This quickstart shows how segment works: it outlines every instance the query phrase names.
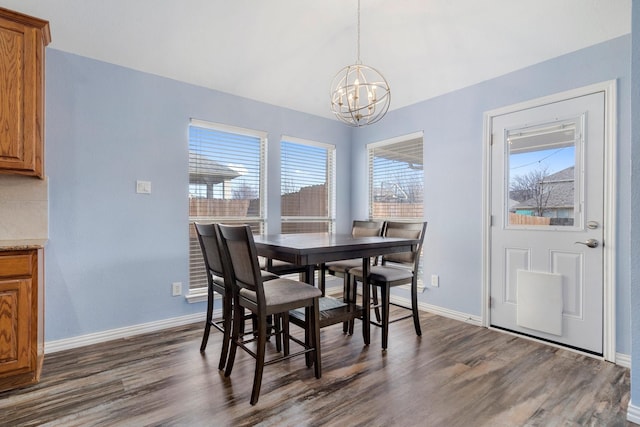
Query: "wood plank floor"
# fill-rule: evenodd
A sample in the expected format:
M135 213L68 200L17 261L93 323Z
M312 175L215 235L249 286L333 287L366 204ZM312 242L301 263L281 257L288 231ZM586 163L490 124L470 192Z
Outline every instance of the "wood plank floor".
M240 350L231 378L226 378L217 368L222 333L212 332L205 356L199 353L202 325L192 325L47 355L40 384L0 394L0 426L233 426L250 425L273 426L553 426L626 426L626 411L629 398L629 374L628 369L563 350L423 312L422 319L423 337L416 337L411 320L391 324L389 349L384 353L380 347L380 329L372 327L372 345L363 347L360 324L353 336L343 335L341 325L322 329L323 375L318 381L300 358L266 367L259 403L254 406L249 405L254 361Z

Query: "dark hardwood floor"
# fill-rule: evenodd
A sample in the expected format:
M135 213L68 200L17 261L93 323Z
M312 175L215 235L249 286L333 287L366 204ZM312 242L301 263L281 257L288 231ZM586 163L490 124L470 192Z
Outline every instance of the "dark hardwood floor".
M217 368L222 333L212 332L205 356L199 353L202 325L192 325L47 355L40 384L0 394L0 425L7 426L121 426L231 426L250 425L273 426L391 426L626 426L626 411L629 398L629 370L571 352L426 313L422 313L422 337L415 336L411 320L391 324L389 348L385 353L380 348L380 329L373 327L371 346L363 346L359 323L353 336L343 335L341 324L321 330L323 375L318 381L301 357L266 367L259 402L254 406L249 405L254 360L239 350L232 377L227 379Z

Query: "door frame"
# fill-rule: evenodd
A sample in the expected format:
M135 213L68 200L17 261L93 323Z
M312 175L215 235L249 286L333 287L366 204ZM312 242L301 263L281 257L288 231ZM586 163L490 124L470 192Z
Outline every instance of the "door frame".
M489 304L491 273L491 180L492 166L491 162L492 122L494 117L599 92L603 92L605 97L604 138L604 205L603 238L604 242L603 253L603 359L616 363L616 303L615 296L616 270L616 237L615 220L616 216L617 136L617 80L611 80L530 100L484 112L483 153L483 205L482 214L483 232L482 267L483 283L481 316L482 325L491 329ZM548 342L530 338L551 345L555 345Z

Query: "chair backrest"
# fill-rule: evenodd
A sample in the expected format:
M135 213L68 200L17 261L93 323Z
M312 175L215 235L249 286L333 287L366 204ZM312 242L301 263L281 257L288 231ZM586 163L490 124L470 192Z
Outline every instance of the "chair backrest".
M427 222L400 222L386 221L384 235L386 237L398 237L419 239L419 243L412 248L414 249L410 252L397 253L383 256L383 263L390 262L405 264L413 264L413 270L416 271L418 267L422 246L427 225Z
M222 251L229 263L231 272L231 283L241 288L245 288L256 293L258 302L264 304L265 301L257 252L251 229L249 225L227 225L219 224L218 227Z
M352 227L352 236L358 237L381 236L383 231L384 221L376 221L354 220Z
M196 231L203 256L208 277L210 274L224 279L224 268L217 230L217 224L208 224L194 223Z

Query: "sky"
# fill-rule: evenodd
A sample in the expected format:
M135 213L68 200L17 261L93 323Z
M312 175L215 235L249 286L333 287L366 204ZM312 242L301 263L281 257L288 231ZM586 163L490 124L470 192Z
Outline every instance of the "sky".
M514 154L510 155L509 161L510 173L510 177L528 174L530 171L546 167L549 174L556 173L571 166L575 166L575 146L556 148L546 150L541 150L524 153Z

